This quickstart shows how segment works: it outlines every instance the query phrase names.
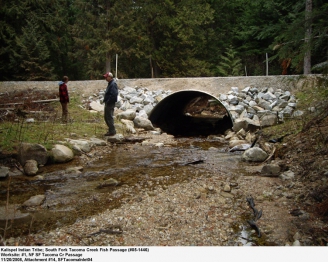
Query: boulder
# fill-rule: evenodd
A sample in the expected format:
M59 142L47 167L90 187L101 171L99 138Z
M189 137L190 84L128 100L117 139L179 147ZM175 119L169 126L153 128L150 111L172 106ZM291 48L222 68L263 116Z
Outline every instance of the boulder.
M143 99L143 103L144 105L151 104L155 102L155 99L151 96L146 96L144 100Z
M243 153L242 158L243 161L252 162L263 162L268 156L268 155L265 151L258 147L254 147L249 149L248 149Z
M8 167L0 166L0 178L6 178L9 174L9 168Z
M118 114L117 115L117 119L122 120L120 119L134 120L134 119L136 116L136 111L133 109L127 109L127 110L122 112Z
M146 111L143 109L141 110L139 110L141 111L137 113L137 117L138 116L148 119L148 115Z
M261 176L274 177L278 177L280 172L280 166L275 164L268 164L263 166L261 172Z
M135 134L136 132L136 130L135 130L133 121L125 119L121 119L121 121L125 126L128 133L130 133Z
M73 159L74 157L73 151L69 148L63 145L57 145L59 144L55 145L54 144L54 148L52 148L53 161L56 163L62 163L67 162Z
M229 103L233 105L237 105L239 102L238 97L234 95L230 94L231 95L228 95L227 99Z
M249 131L253 132L259 129L260 127L260 123L257 121L247 118L243 118L241 119L236 119L234 122L233 128L232 129L236 132L237 132L242 129L244 129L246 132Z
M279 177L283 180L289 180L294 178L295 174L293 171L289 170L281 174L280 175Z
M106 136L107 142L113 143L122 142L124 140L124 136L121 134L117 134L113 136L109 136L107 138Z
M24 202L22 206L25 207L40 206L43 202L45 199L45 195L35 195L37 196L32 196L31 198Z
M38 165L37 161L33 160L27 160L24 166L24 170L25 174L29 176L33 176L37 174L38 170Z
M261 100L258 102L258 106L266 110L272 110L272 108L270 102L269 102L265 100Z
M258 120L257 116L254 116L253 119L245 118L245 127L244 129L246 132L251 131L249 132L254 132L258 130L259 128L260 130L260 122Z
M23 143L21 143L18 150L18 160L22 166L24 166L27 160L33 159L33 160L37 161L38 165L44 165L47 163L48 157L48 153L45 147L39 144Z
M146 104L148 105L145 105L143 110L145 111L147 115L149 115L153 109L155 107L151 104Z
M270 115L265 115L261 118L260 122L262 127L272 126L276 124L277 124L278 120L278 118L276 114L268 114Z
M84 152L86 153L90 152L94 144L92 143L94 142L89 141L84 139L76 140L67 139L68 143L71 143L69 144L74 145L79 148Z
M233 148L239 145L246 144L248 144L246 140L233 140L229 141L229 148Z
M106 146L107 144L105 140L104 142L104 140L92 137L91 139L90 137L90 140L94 145L99 146Z
M236 119L234 122L233 127L232 129L236 132L237 132L242 129L246 130L246 120L244 119Z
M80 147L76 146L77 145L72 145L72 150L74 155L76 156L80 156L84 153L83 152Z
M134 125L138 128L142 128L146 130L154 130L154 128L150 120L142 117L137 116L133 121Z
M241 151L245 151L250 148L251 145L249 144L241 144L237 145L233 147L228 151L230 152Z
M267 101L276 99L276 96L269 91L263 95L262 98L262 99L267 100Z
M142 97L138 97L134 96L129 100L130 104L134 104L138 103L138 104L142 103L144 99Z
M98 112L103 112L104 110L104 105L100 104L100 102L96 101L92 101L90 104L90 110L94 110Z
M127 101L124 101L120 107L118 108L123 111L124 111L132 108L131 104Z

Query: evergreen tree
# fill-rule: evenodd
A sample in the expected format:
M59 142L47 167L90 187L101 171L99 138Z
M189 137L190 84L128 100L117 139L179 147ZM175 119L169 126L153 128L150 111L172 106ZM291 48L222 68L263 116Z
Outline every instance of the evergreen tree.
M242 66L241 59L237 57L237 52L230 46L225 53L225 54L220 56L219 64L217 67L217 74L220 76L238 76L242 75Z
M4 81L9 80L13 80L15 74L20 74L18 73L19 65L18 67L19 61L14 60L16 59L13 56L14 52L18 52L18 50L15 41L17 36L21 34L21 29L23 25L25 20L24 9L24 4L20 5L20 1L16 0L11 1L1 1L0 16L0 74L0 80Z
M27 19L26 24L23 28L21 36L16 38L16 45L20 48L20 52L14 53L15 60L20 62L18 62L21 74L15 76L20 80L53 80L53 70L51 62L49 59L50 53L48 49L45 41L43 37L41 36L38 24L32 19Z
M77 0L74 3L75 8L78 12L76 18L76 22L73 27L73 33L76 51L74 55L80 62L84 66L80 69L83 70L87 79L97 79L101 78L105 71L113 71L112 65L115 60L115 55L118 54L120 59L135 55L137 48L136 40L138 37L136 27L136 23L134 22L136 9L134 1L128 0L118 0L114 1L102 0L97 1ZM120 68L122 75L125 69Z
M216 75L240 75L243 70L229 71L227 65L231 66L236 61L247 66L248 75L265 75L265 54L268 53L270 58L270 74L282 74L281 64L288 65L288 73L302 73L304 64L310 57L314 72L324 72L327 61L328 4L323 0L312 0L312 14L305 16L305 0L219 0L165 0L161 1L149 0L42 0L38 1L24 0L5 0L1 2L0 17L0 80L45 79L55 80L64 75L69 75L71 79L100 79L105 71L114 71L115 54L119 56L118 71L118 78L211 76ZM305 28L310 28L309 34L305 36ZM304 54L310 54L306 60ZM230 46L236 47L231 51ZM229 55L236 55L232 59Z
M306 74L309 73L309 66L324 63L327 59L327 54L328 50L327 44L328 20L326 19L328 15L328 4L321 0L313 1L312 12L305 15L305 0L296 4L290 13L292 19L288 24L279 22L276 26L280 26L283 30L276 34L273 44L269 46L277 53L273 58L281 61L286 58L291 58L291 67L292 73L299 74L304 72ZM304 71L304 62L311 58L311 62L305 67L308 68ZM309 25L308 21L311 21L311 30L307 31L307 37L304 36ZM311 54L311 56L304 60L305 56Z
M213 11L210 6L206 1L188 0L174 1L168 0L160 2L152 0L153 1L142 1L141 12L146 19L145 23L147 35L149 39L148 52L152 59L152 64L156 77L162 76L166 77L197 76L207 76L211 75L209 63L203 59L204 46L206 46L210 32L209 24L213 23Z
M299 8L298 0L256 0L252 1L242 0L241 5L242 11L236 25L235 34L235 44L238 48L237 50L242 54L242 58L247 69L249 75L265 75L265 57L267 52L271 59L270 74L280 74L281 72L280 61L274 60L274 53L270 47L270 45L274 42L274 38L285 28L289 27L289 25L294 19L294 14L293 12Z

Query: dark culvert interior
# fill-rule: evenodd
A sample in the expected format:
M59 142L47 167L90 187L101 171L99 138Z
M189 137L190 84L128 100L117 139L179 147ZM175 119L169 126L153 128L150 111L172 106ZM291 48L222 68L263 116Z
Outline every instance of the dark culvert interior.
M160 101L152 111L149 118L154 127L159 127L162 131L175 136L189 137L194 136L204 136L222 134L233 126L233 121L228 111L218 99L204 92L195 90L185 90L174 93Z

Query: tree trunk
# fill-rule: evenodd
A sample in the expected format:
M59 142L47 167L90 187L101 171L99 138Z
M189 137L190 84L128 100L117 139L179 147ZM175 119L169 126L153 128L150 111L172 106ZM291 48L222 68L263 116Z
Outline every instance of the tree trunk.
M106 3L106 8L107 24L107 30L109 33L110 29L110 3L108 0ZM109 72L111 72L111 56L109 52L106 52L106 73Z
M306 1L305 14L305 51L304 60L303 73L304 75L311 74L311 46L312 24L311 20L312 10L312 0L304 0Z
M108 54L106 56L106 72L111 72L111 56L112 55Z

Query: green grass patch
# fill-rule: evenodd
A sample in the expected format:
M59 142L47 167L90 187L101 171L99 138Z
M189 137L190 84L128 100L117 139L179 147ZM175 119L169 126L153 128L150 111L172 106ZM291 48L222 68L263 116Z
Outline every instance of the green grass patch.
M20 142L37 143L44 145L47 149L51 149L52 146L59 141L65 141L65 138L70 138L74 139L95 137L102 138L107 129L102 113L92 113L88 110L82 108L81 103L78 97L72 96L68 107L69 115L69 120L66 124L61 121L61 106L59 102L51 102L55 112L47 113L47 117L42 117L42 121L40 116L28 115L27 118L33 118L36 120L31 123L27 123L25 118L17 118L13 121L6 121L0 122L0 148L5 151L13 152Z
M314 118L322 113L327 108L328 102L328 77L324 77L318 80L316 85L312 87L305 85L296 92L295 96L297 100L297 106L296 110L300 110L304 112L303 116L289 118L285 118L283 123L275 126L268 127L263 130L264 135L269 138L276 138L284 136L290 134L297 134L302 131L305 125Z

